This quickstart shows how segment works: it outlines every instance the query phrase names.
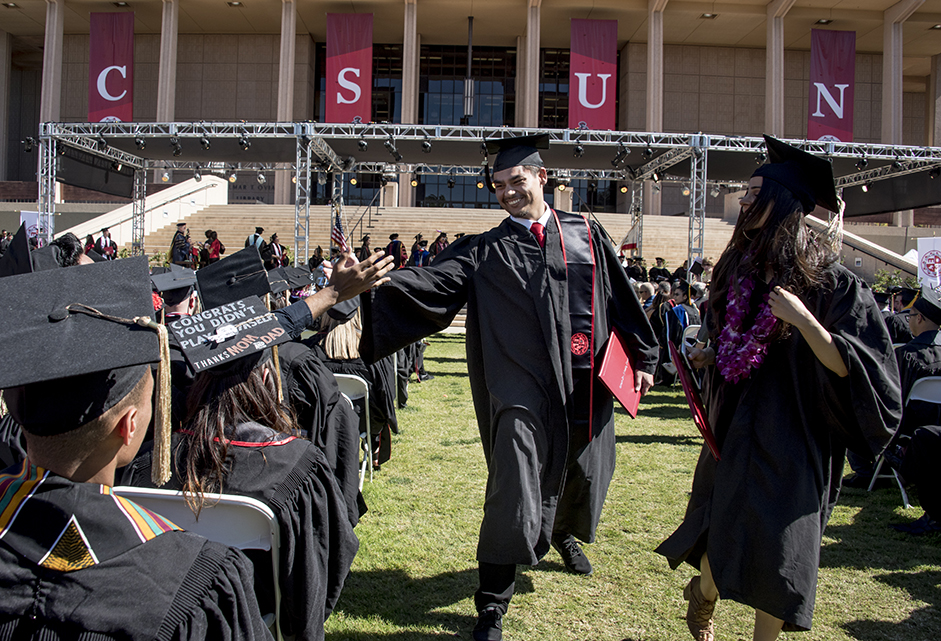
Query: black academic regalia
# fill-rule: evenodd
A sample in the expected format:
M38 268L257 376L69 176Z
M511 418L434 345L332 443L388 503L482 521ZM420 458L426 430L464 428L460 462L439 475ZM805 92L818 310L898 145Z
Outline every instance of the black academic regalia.
M649 270L649 276L650 282L658 282L662 280L670 280L672 274L666 268L662 267L654 267Z
M179 530L169 522L126 499L112 495L110 486L73 482L26 463L6 470L0 476L0 530L5 532L0 545L0 639L92 639L241 640L272 639L260 615L253 587L253 565L237 550Z
M935 521L941 521L941 476L938 472L938 463L941 459L941 427L934 425L919 427L915 430L903 460L900 472L904 479L917 487L919 500L926 513Z
M26 446L21 427L16 422L10 413L0 417L0 469L19 464L26 459Z
M591 543L614 467L613 401L605 387L594 378L594 403L591 427L570 431L574 379L571 372L569 298L559 228L550 216L544 251L526 228L508 218L490 231L456 240L426 268L408 268L391 273L391 282L377 289L372 306L366 304L361 352L366 360L383 357L419 339L446 328L458 312L467 304L466 339L467 363L479 429L488 466L488 480L477 557L481 563L534 565L547 553L554 528ZM652 372L656 362L656 340L633 290L603 229L591 222L591 237L596 263L594 354L597 368L612 327L617 327L641 370ZM561 220L573 220L576 215L557 211Z
M941 332L934 330L923 332L908 343L895 349L900 375L902 400L907 399L916 380L924 377L941 375ZM925 425L935 425L941 423L941 414L937 405L920 401L913 401L904 408L901 433L910 436L914 428Z
M904 310L894 314L890 313L887 315L883 314L884 320L893 344L901 344L910 342L914 338L908 321L909 315L909 310Z
M708 552L711 570L722 599L732 599L786 621L783 630L805 630L811 627L822 533L838 497L847 445L855 452L877 454L887 444L898 424L901 404L896 363L888 334L866 285L841 266L833 266L829 272L833 285L801 297L805 304L832 337L850 374L844 379L824 367L797 330L769 346L764 362L745 379L735 384L727 383L714 365L705 369L704 401L722 458L718 464L704 446L696 470L690 499L683 524L656 549L676 568L685 560L698 568L702 553Z
M228 470L222 492L256 498L270 507L281 525L280 546L281 625L284 635L295 635L297 639L324 639L323 625L336 603L358 548L358 541L347 516L347 507L331 470L322 452L310 442L281 434L253 422L225 430L231 440L228 450ZM125 471L122 483L143 487L153 487L150 475L151 460L149 452L138 457ZM186 457L186 439L180 432L173 434L172 447L174 453L173 476L165 488L181 490L180 462ZM262 564L255 569L259 576L263 574ZM259 593L259 600L264 603L265 595Z
M279 346L279 356L284 397L294 412L298 426L307 432L308 437L324 454L335 476L348 508L351 523L355 526L366 511L366 505L359 490L359 459L360 453L359 420L353 408L347 402L341 402L341 396L333 373L322 363L315 353L304 344L289 341Z

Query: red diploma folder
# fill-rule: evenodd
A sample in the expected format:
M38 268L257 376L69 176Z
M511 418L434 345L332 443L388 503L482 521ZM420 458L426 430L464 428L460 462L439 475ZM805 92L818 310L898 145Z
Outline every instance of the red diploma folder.
M705 409L700 396L698 388L693 380L687 361L679 352L672 341L668 341L671 359L676 369L695 423L705 440L707 446L716 461L720 461L720 456L715 438L707 420Z
M640 393L634 389L635 377L632 365L617 331L612 331L599 373L599 377L610 391L619 401L632 418L636 418L640 399Z

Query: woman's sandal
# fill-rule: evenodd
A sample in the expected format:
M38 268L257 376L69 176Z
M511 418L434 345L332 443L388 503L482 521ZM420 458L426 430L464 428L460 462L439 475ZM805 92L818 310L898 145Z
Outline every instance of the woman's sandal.
M688 627L693 637L698 641L714 641L714 627L712 618L717 600L707 600L702 593L700 585L701 577L695 575L684 589L683 595L685 600L689 601L686 619Z

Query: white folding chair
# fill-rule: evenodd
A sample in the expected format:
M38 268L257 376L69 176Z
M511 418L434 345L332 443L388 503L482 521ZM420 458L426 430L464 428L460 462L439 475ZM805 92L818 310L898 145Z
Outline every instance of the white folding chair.
M281 597L279 583L279 563L280 529L275 515L269 507L257 499L232 494L204 493L205 502L198 519L186 502L182 491L124 486L115 486L113 492L165 517L184 530L198 534L208 539L243 550L256 549L270 551L273 582L274 612L264 616L265 621L277 641L282 641L279 614Z
M368 384L362 377L354 375L334 373L340 392L346 396L351 402L356 400L363 399L364 410L360 418L360 430L361 446L363 450L363 457L359 485L360 492L364 486L365 473L368 466L371 483L373 479L372 456L372 449L370 435L370 425L369 392Z
M906 409L912 401L917 401L941 405L941 376L929 376L916 380L905 402ZM891 474L880 474L884 461L884 455L880 454L876 462L872 479L867 490L871 492L878 478L894 478L901 492L905 509L911 507L907 495L896 470L891 469Z
M701 326L702 325L690 325L685 328L683 332L680 348L682 354L686 355L687 350L691 347L694 347L698 341L698 336Z

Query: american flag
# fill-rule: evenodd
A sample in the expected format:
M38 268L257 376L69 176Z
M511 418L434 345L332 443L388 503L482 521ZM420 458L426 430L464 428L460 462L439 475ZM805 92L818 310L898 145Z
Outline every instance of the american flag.
M338 210L335 217L334 224L331 231L331 241L340 248L341 252L346 252L349 248L343 231L340 212Z

